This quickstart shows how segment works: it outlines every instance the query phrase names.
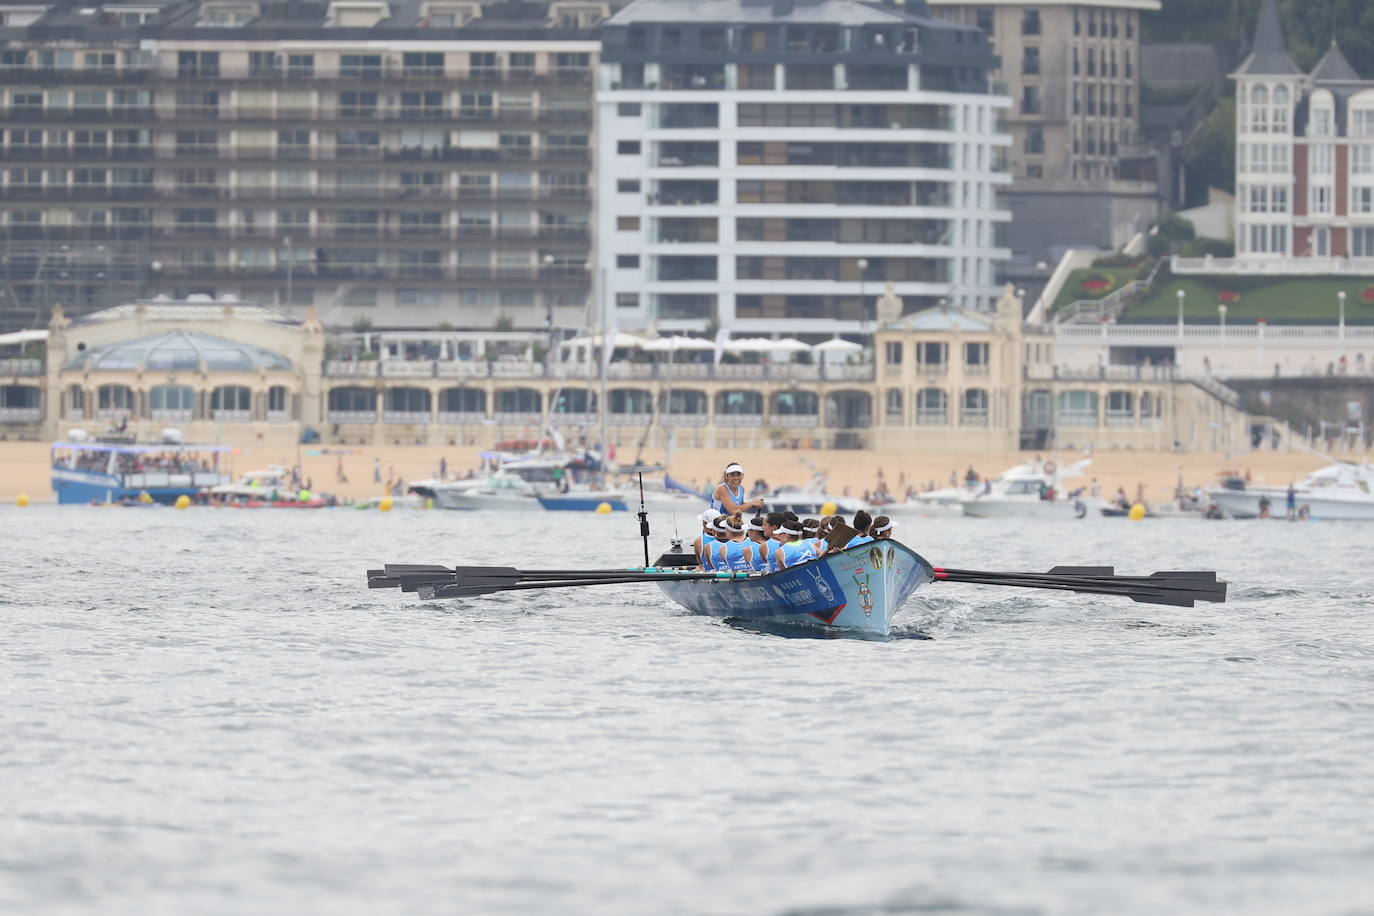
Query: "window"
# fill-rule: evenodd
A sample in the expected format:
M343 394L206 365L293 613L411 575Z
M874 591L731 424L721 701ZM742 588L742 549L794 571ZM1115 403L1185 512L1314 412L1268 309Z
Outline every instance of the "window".
M926 388L917 392L917 423L928 425L941 425L945 423L946 419L948 399L945 390L933 388Z
M621 155L638 155L641 151L641 145L639 141L619 141L617 144L617 153Z
M1033 75L1040 73L1040 52L1038 48L1034 47L1026 47L1023 53L1023 65L1022 70L1023 74Z
M1310 174L1315 175L1331 175L1333 171L1333 161L1332 146L1324 144L1319 144L1310 147Z
M1351 257L1374 257L1374 227L1355 227L1350 230L1351 246Z
M988 392L983 389L968 389L963 392L961 407L960 424L966 426L988 426Z
M903 397L903 392L899 389L888 389L885 399L886 405L886 415L889 420L900 421L903 417L904 412Z
M622 193L638 193L641 189L641 184L639 180L635 179L625 179L617 181L617 192Z
M1352 175L1363 175L1374 174L1374 146L1360 145L1351 145L1350 150L1350 171Z
M1332 131L1332 110L1327 108L1317 108L1312 110L1308 132L1309 136L1329 136Z
M1374 136L1374 109L1353 109L1351 113L1350 136Z
M1368 186L1352 186L1351 191L1351 212L1362 214L1374 213L1374 187Z
M619 269L637 269L640 265L640 260L638 255L630 255L622 254L616 256L616 267Z
M620 102L617 107L617 115L625 117L636 117L641 115L642 111L642 107L641 103L635 102Z
M885 345L885 360L888 365L897 365L901 364L903 360L904 344L901 342L887 342Z
M1310 190L1310 210L1313 215L1328 215L1332 213L1332 190L1329 186L1313 185Z
M638 231L640 228L640 217L622 216L617 218L617 231Z
M1041 34L1041 22L1039 9L1034 8L1028 8L1023 12L1022 31L1022 35L1037 35Z
M916 358L919 365L926 366L942 366L946 361L946 344L942 342L918 342L915 346Z
M993 10L986 7L981 7L977 9L975 14L977 27L987 32L990 37L995 34L995 19Z
M1027 86L1023 88L1022 113L1029 115L1041 113L1041 96L1039 87L1035 86Z
M1045 151L1045 144L1043 130L1038 127L1033 127L1028 130L1025 137L1024 147L1027 154L1043 154Z
M616 308L639 308L639 293L616 293Z
M1268 90L1263 85L1254 87L1250 94L1250 131L1256 133L1268 133Z
M964 347L964 362L966 367L981 366L988 366L990 359L990 345L985 342L965 342Z

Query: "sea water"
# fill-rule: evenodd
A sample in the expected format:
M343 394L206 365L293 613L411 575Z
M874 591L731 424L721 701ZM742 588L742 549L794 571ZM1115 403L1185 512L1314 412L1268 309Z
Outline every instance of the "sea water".
M938 566L1041 571L1057 564L1114 564L1121 573L1213 568L1231 582L1231 601L1188 609L1011 588L930 584L909 602L892 640L792 638L686 614L648 585L523 592L458 602L364 588L365 569L391 561L592 568L643 562L631 515L54 507L0 508L0 913L365 914L1374 913L1374 586L1367 571L1374 526L1288 522L924 520L902 524L896 534ZM656 555L675 520L652 516Z

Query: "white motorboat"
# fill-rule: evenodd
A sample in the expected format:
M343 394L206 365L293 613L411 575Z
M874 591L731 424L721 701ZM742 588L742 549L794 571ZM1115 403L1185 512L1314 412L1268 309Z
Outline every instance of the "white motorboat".
M834 504L838 513L850 515L866 507L862 501L848 497L836 497L825 492L826 476L818 471L811 479L805 487L785 486L777 488L764 497L768 511L793 512L800 516L819 516L826 504Z
M489 476L448 482L430 480L411 483L410 490L424 498L432 499L437 508L461 510L533 511L576 503L578 497L596 498L593 507L603 501L615 503L624 501L624 495L617 491L593 490L591 484L583 479L585 458L557 456L541 458L528 458L507 463ZM546 506L540 502L540 496L558 505Z
M1337 463L1313 472L1295 484L1295 508L1298 515L1320 520L1374 520L1374 467L1366 463L1360 464ZM1207 489L1207 495L1227 516L1238 518L1255 518L1261 515L1261 500L1268 499L1268 515L1282 519L1286 514L1288 486L1246 486L1241 489L1226 487Z
M1061 481L1082 476L1090 461L1086 459L1061 470L1052 462L1022 464L1008 470L974 493L965 495L961 504L963 515L973 517L1083 518L1087 513L1087 505L1083 499L1068 495Z

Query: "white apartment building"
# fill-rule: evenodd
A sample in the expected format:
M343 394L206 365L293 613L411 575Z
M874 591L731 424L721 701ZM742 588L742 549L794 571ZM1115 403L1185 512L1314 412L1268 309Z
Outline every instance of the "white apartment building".
M605 23L596 97L598 287L616 327L703 330L719 324L735 333L862 334L872 330L874 302L890 286L908 313L939 304L988 310L998 295L998 264L1010 256L1000 237L1010 217L998 194L1009 181L1005 157L1010 140L999 123L1011 100L992 93L989 75L996 62L981 31L933 19L923 2L878 7L835 0L738 0L710 5L710 19L691 0L637 0Z

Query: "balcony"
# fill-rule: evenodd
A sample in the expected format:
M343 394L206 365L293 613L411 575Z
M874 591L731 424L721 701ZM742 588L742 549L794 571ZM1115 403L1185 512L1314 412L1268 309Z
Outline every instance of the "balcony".
M427 411L384 410L383 415L383 422L390 424L423 425L428 425L431 421L431 414Z
M329 410L326 415L327 422L336 425L370 425L375 423L377 419L376 411L357 411Z
M948 415L946 409L926 408L918 408L917 412L916 421L917 425L928 426L945 426L948 422Z
M39 423L42 419L42 407L0 407L0 423L12 424L29 423Z
M217 423L245 423L252 422L253 419L251 410L239 409L213 409L211 412L211 419Z
M25 358L12 358L10 359L0 359L0 378L20 376L41 376L45 374L45 367L42 360Z

